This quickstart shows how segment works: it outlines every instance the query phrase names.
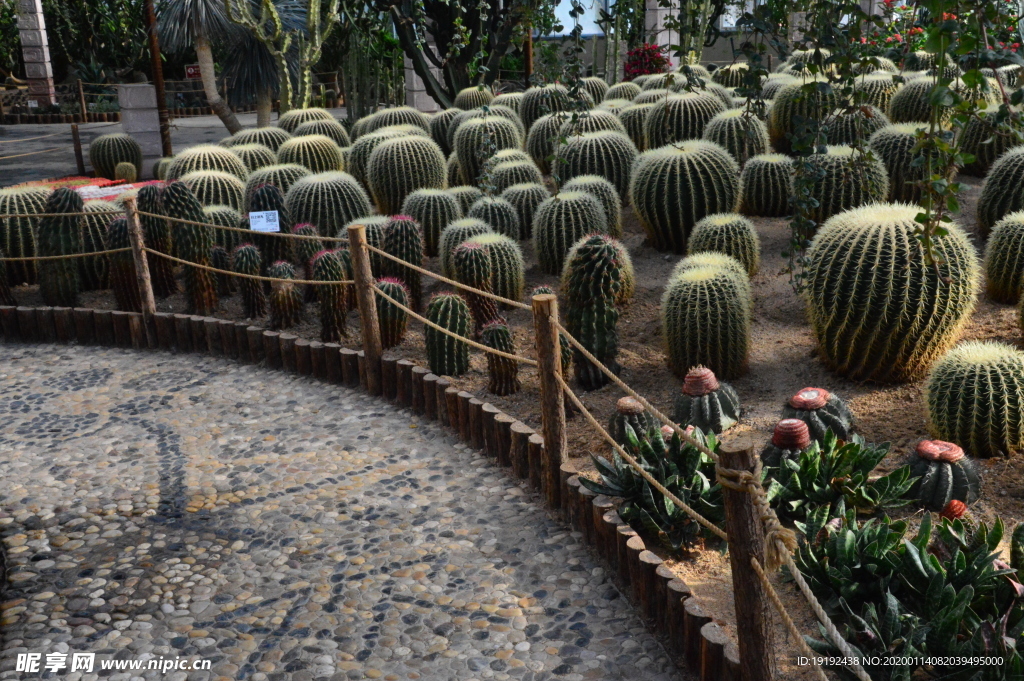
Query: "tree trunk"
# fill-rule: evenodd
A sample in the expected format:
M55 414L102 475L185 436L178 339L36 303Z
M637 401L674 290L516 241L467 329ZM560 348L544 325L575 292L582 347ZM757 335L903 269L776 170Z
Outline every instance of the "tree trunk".
M256 127L269 127L271 122L273 99L270 91L261 91L257 96L256 106L257 118Z
M208 39L201 35L195 38L195 48L200 68L202 83L207 100L214 113L219 117L231 135L243 129L235 115L230 109L217 91L215 70L212 52Z

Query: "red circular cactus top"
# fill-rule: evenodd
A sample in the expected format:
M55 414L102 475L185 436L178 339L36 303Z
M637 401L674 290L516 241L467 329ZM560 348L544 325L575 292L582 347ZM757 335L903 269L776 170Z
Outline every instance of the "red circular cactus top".
M940 513L941 517L945 518L952 521L963 517L967 510L967 505L962 501L954 499L948 502Z
M672 427L664 424L661 428L661 434L664 440L671 440L675 432L675 431Z
M808 447L811 441L808 427L806 423L798 419L784 419L779 421L774 430L771 441L773 445L781 449L790 450L802 450Z
M701 396L709 394L713 392L719 388L719 382L711 369L702 366L698 366L689 370L685 376L683 388L683 393L689 396Z
M812 387L805 387L790 398L789 404L792 408L802 410L815 410L824 407L831 395L828 390Z
M635 398L627 396L619 399L616 406L618 413L626 415L637 415L643 413L644 409L643 405L637 400Z
M916 452L919 457L931 461L935 461L949 463L953 463L964 457L964 452L960 447L952 443L936 440L924 440L917 445Z

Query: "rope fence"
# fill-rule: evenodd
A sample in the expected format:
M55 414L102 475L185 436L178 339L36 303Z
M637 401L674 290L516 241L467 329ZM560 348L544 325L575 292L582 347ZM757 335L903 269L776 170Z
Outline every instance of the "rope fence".
M156 214L143 211L138 211L137 215L159 219L181 224L213 228L228 231L244 233L250 235L269 236L299 240L305 240L338 243L348 243L348 239L343 237L310 236L277 232L260 232L248 229L232 227L210 223L193 221Z
M61 217L75 217L94 216L113 215L124 216L124 211L111 211L107 210L105 211L73 212L74 213L43 213L21 214L0 214L0 219L42 218Z
M284 283L316 286L339 285L355 285L354 280L343 280L321 281L277 278L246 274L220 269L178 258L144 246L143 251L150 254L187 266L216 273L230 276L274 283Z
M21 262L44 261L49 261L111 255L131 251L130 246L125 248L69 254L64 255L48 256L14 257L0 257L0 261L7 262Z
M10 144L40 140L60 135L69 134L70 131L62 131L45 135L18 139L6 140L0 140L0 144Z
M38 155L55 151L63 149L63 147L56 147L37 151L5 156L0 156L0 161L24 157Z

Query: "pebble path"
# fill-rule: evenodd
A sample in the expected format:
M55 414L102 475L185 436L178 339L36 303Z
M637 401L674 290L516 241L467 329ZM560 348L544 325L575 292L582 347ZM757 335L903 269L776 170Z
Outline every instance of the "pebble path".
M15 669L17 653L94 652L96 672L43 672L42 678L182 681L356 679L474 681L481 679L670 681L681 677L576 534L549 517L533 494L433 424L362 393L224 360L80 347L7 345L0 366L0 531L8 557L9 586L0 603L0 679L27 678ZM100 660L147 660L161 657L211 660L206 671L99 671Z

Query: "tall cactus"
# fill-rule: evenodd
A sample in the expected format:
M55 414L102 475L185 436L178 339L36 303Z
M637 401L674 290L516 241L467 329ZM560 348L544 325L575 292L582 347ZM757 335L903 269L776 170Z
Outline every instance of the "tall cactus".
M302 296L295 284L285 281L277 281L272 283L269 301L270 317L270 327L275 330L286 329L301 323L304 309ZM295 270L289 261L278 261L267 267L267 276L275 279L286 280L291 280L295 278Z
M408 313L387 299L380 297L377 301L377 307L378 321L383 349L394 348L402 343L407 329L408 319ZM408 292L404 284L398 279L385 277L377 280L377 287L390 298L402 305L409 306Z
M489 377L488 391L498 396L506 396L518 392L521 388L521 383L518 377L518 364L515 360L487 353L487 357ZM481 338L484 345L493 349L513 355L516 351L513 334L507 324L496 321L485 325L481 332Z
M452 264L456 281L478 290L491 293L492 266L488 247L468 240L454 249L452 256ZM496 302L490 298L468 290L461 290L461 294L466 298L474 319L477 335L485 324L500 320Z
M464 340L459 340L428 326L424 331L425 345L430 371L439 376L459 376L469 370L469 346ZM439 294L432 298L427 308L426 318L435 324L461 337L468 337L471 332L472 316L469 307L464 298L456 294Z
M245 316L250 319L262 317L267 313L267 301L263 283L258 280L240 277L238 285L242 294L243 308ZM250 243L242 243L232 252L231 263L233 271L243 275L259 276L262 266L262 258L258 248Z
M324 250L324 243L319 239L307 239L290 239L293 256L292 260L301 274L301 279L309 281L313 279L313 272L312 261L317 254ZM313 224L296 224L292 229L292 235L306 237L319 237L319 232ZM308 303L316 301L320 287L309 285L304 287L304 301Z
M343 337L347 337L346 319L348 310L348 284L335 284L318 286L317 295L321 325L321 342L338 342ZM340 282L347 278L345 263L336 251L322 250L311 259L312 279L319 282L335 281Z
M619 250L611 238L595 233L573 248L571 259L567 260L563 288L566 304L566 329L601 363L616 374L620 369L616 359L618 349L617 324L619 315L616 303L621 285ZM574 359L576 380L584 390L596 390L608 383L609 379L599 368L586 359L580 351L576 349Z
M210 259L211 265L214 269L230 272L230 257L226 249L221 245L215 244L211 250ZM231 296L235 291L234 281L235 277L221 272L214 272L217 283L217 295L221 299Z
M409 216L399 215L392 217L385 226L381 250L407 263L417 266L422 266L424 254L422 232L418 223ZM389 259L385 262L383 270L385 275L397 278L405 284L408 289L412 310L421 310L422 292L422 285L420 273L404 265Z
M37 250L40 256L57 256L80 253L80 237L83 217L71 214L84 212L84 204L79 194L70 188L61 187L54 190L47 199L44 212L52 217L43 217L39 222ZM78 265L75 259L43 261L39 263L40 294L45 305L54 306L77 307L79 290L79 276Z
M158 217L162 212L159 187L151 184L140 188L137 197L137 206L140 213L139 218L146 246L160 253L171 254L172 246L171 227L167 220ZM154 297L165 298L177 292L178 288L173 271L174 263L158 255L147 253L147 261L150 272Z
M210 256L214 243L213 233L210 227L195 224L173 223L175 245L178 256L185 260L199 265L210 266ZM185 266L184 271L185 294L189 313L196 315L210 315L216 310L218 302L216 284L211 272L197 267ZM163 214L168 217L199 223L204 221L202 206L188 187L180 182L172 182L163 189L160 196Z

